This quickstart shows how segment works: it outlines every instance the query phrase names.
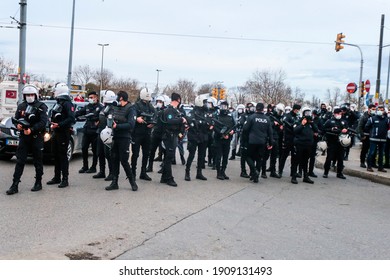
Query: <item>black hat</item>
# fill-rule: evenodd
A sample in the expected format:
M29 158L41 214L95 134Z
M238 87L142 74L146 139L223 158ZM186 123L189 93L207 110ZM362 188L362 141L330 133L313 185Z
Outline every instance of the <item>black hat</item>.
M181 100L181 98L180 94L173 92L171 95L171 100L173 101L177 101Z
M342 112L343 111L339 108L335 108L333 112L334 114L338 114Z
M369 110L370 109L372 108L376 108L376 106L375 105L371 103L371 104L368 105Z
M256 111L263 111L264 109L264 104L262 103L257 103L256 106Z
M300 110L301 109L301 105L298 104L294 104L292 110Z

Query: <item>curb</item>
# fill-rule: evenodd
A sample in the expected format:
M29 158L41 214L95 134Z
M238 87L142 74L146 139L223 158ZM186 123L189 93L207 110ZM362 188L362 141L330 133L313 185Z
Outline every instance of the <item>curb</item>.
M369 180L373 182L385 185L390 186L390 179L379 175L376 173L369 173L362 171L357 170L348 168L349 167L344 167L343 173L346 175L350 175L351 176ZM316 158L316 160L315 166L318 168L323 169L324 163L319 161ZM330 171L333 172L333 170L331 167Z

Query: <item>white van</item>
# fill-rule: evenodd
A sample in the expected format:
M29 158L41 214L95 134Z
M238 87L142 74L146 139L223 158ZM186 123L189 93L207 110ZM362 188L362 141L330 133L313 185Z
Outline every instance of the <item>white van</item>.
M18 82L16 81L4 81L0 83L0 122L3 118L7 117L11 117L14 116L17 108L18 94Z

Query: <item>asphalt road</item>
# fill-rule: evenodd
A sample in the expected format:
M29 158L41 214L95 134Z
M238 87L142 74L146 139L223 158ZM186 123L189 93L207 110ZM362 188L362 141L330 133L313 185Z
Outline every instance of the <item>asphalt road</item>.
M227 173L232 179L223 181L217 180L215 172L208 168L204 173L209 181L195 180L195 168L193 168L191 182L184 182L184 166L174 165L174 174L179 186L175 188L160 184L157 172L149 173L154 181L148 182L137 179L139 191L133 193L121 169L120 190L108 192L103 189L108 184L102 180L92 179L90 174L77 174L81 164L81 157L76 157L70 164L70 187L63 189L45 185L42 191L35 193L30 191L34 181L33 164L27 165L17 194L12 196L4 195L11 183L15 159L10 162L0 161L0 212L0 259L206 259L390 259L390 244L388 236L390 229L390 187L348 176L347 180L336 179L333 173L328 179L316 178L314 186L300 182L294 186L287 177L280 179L269 178L256 184L239 177L239 160L230 161ZM53 165L45 165L44 183L53 176ZM159 168L155 162L155 172Z

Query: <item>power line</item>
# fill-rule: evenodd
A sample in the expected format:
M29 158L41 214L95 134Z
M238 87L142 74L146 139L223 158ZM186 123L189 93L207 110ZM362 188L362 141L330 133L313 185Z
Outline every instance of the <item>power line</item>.
M136 34L147 35L160 36L183 37L191 38L210 39L227 40L250 41L268 42L281 43L309 44L324 45L333 45L334 42L329 43L329 42L302 41L296 40L279 40L273 39L251 38L237 37L217 36L199 35L189 34L171 33L155 32L137 31L127 30L107 29L95 28L79 27L75 27L75 29L87 31L93 31L108 32L119 33ZM50 25L36 24L29 24L29 26L41 27L48 28L68 29L71 27L63 26ZM375 46L377 45L364 44L360 44L363 46Z

